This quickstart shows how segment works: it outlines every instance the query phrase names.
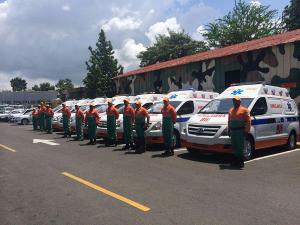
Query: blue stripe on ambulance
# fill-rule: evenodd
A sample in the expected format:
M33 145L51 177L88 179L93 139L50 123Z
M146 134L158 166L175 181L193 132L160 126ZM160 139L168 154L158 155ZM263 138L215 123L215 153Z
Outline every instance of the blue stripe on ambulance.
M286 121L288 122L292 122L297 121L300 119L297 117L285 117L285 118L271 118L261 119L257 119L251 120L251 125L255 126L256 125L270 124L278 122L281 123L279 122L284 122L286 118Z
M181 122L187 122L190 118L191 117L187 117L185 118L178 118L177 117L176 122L180 123Z

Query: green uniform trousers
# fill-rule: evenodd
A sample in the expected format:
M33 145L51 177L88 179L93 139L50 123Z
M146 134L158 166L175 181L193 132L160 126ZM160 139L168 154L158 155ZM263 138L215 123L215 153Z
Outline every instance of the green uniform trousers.
M70 121L67 115L63 115L63 128L64 134L65 136L70 135Z
M124 116L123 119L123 124L124 140L126 145L127 143L127 145L133 142L133 137L132 133L133 131L132 124L132 120L130 116Z
M94 117L88 117L87 121L88 123L88 135L90 142L92 142L96 141L96 129L97 127L96 122L96 118Z
M164 143L165 148L168 150L172 149L174 145L174 125L171 116L163 116L162 125L162 131Z
M245 122L243 121L232 120L234 121L229 121L231 122L230 127L231 139L231 143L234 155L238 157L243 157L244 155L244 150L245 134L244 129L245 131Z
M82 124L83 122L81 117L76 117L76 135L78 140L83 140L83 131Z
M107 136L109 140L114 141L116 140L116 119L114 115L108 115L107 118Z

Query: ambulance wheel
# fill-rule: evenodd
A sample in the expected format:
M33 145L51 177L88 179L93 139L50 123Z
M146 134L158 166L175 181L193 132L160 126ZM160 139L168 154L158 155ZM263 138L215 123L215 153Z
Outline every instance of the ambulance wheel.
M254 149L254 143L253 139L249 136L248 136L245 141L244 152L244 159L246 160L250 160L252 158Z
M174 142L173 143L173 148L176 148L180 147L180 136L178 131L176 130L174 130L173 134L173 138Z
M288 150L292 150L296 148L296 143L297 141L296 136L294 131L293 130L289 136L287 145L288 149Z

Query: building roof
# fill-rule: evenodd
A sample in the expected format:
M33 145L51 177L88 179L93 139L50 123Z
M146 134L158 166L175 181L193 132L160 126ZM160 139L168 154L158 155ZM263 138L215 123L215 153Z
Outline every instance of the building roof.
M217 58L238 54L244 52L256 50L278 45L281 44L291 43L296 41L300 41L300 29L296 30L266 37L237 44L217 49L207 51L167 61L151 65L135 70L127 72L118 76L113 79L116 79L131 76L157 70L169 68L187 64L190 63Z

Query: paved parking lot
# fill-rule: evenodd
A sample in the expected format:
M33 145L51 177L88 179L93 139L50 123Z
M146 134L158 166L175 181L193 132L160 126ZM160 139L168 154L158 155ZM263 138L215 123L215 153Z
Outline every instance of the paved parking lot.
M32 131L30 126L17 126L0 122L0 220L3 225L32 224L173 224L293 224L300 224L300 150L286 152L282 149L274 149L259 152L254 160L248 162L243 170L221 169L220 165L228 162L231 157L222 155L206 155L192 156L183 149L178 149L173 157L163 158L159 157L160 151L153 149L141 155L134 154L120 150L122 146L108 148L99 142L97 146L88 146L83 142L76 142L69 139L63 139L60 135L54 134L50 135ZM41 140L49 140L48 143L58 143L52 145L41 143Z

